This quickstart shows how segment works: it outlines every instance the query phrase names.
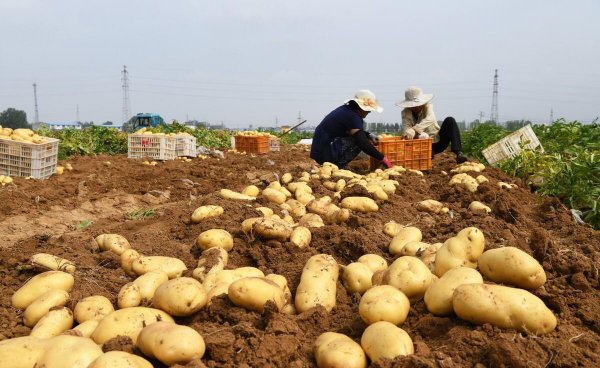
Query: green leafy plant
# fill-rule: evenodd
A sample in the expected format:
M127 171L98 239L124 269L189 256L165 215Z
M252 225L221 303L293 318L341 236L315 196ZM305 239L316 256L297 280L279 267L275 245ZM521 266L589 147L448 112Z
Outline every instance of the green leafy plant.
M85 220L76 225L77 230L81 230L85 229L93 224L93 221L89 220Z
M155 214L155 210L151 209L145 209L142 208L129 212L127 216L131 220L138 220L147 218L151 217Z

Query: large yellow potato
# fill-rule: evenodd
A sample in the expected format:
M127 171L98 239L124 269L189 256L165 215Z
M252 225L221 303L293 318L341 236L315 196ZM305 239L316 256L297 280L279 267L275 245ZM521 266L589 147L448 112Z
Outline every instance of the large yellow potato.
M76 336L63 335L52 338L48 340L45 351L39 358L35 367L54 368L62 368L66 367L77 368L86 368L97 358L103 354L102 349L89 338Z
M142 256L134 261L133 260L132 267L133 271L139 276L151 271L162 271L166 273L170 279L180 277L187 268L183 262L179 259L171 257L159 256Z
M132 307L136 307L140 305L143 299L141 293L139 285L134 283L135 282L131 282L124 285L120 290L118 294L117 300L117 304L120 309ZM144 298L146 300L150 299Z
M253 185L249 185L243 189L241 193L252 197L256 197L259 195L260 191L260 190L257 186Z
M290 224L282 220L268 219L264 218L260 218L252 225L252 229L253 233L264 239L273 239L281 241L285 241L289 239L293 229Z
M97 236L94 240L98 246L100 250L106 251L110 251L118 255L120 255L126 250L131 248L130 244L126 238L118 234L102 234Z
M274 203L279 205L280 204L284 203L287 199L285 194L279 190L272 188L267 187L269 188L265 188L262 192L262 196L269 202Z
M92 339L98 344L102 344L118 335L130 337L135 344L136 340L143 327L161 321L174 323L173 317L161 310L152 308L140 307L132 307L114 311L101 320L98 326L92 335Z
M408 334L404 330L389 322L385 321L380 321L369 325L365 330L361 338L361 345L363 349L372 362L375 362L382 358L393 359L398 356L404 356L414 354L414 348L412 340Z
M121 351L110 351L105 353L100 356L89 365L88 368L153 368L153 365L145 359L139 356L125 352Z
M94 332L98 325L100 321L94 319L90 319L78 325L71 330L74 331L83 337L86 337L90 338L93 332Z
M76 268L75 264L71 261L57 256L45 253L38 253L31 256L30 261L33 265L45 269L53 270L58 271L63 271L72 274L75 272Z
M295 304L297 311L301 313L321 304L327 311L331 311L336 303L336 285L339 274L339 266L332 256L325 254L318 254L310 257L303 269L299 285L298 285L295 298Z
M203 220L214 217L217 217L224 213L223 207L215 205L205 205L195 209L191 216L191 221L195 223L199 223Z
M203 284L204 289L208 292L214 287L218 284L223 283L229 285L235 281L245 277L257 277L261 278L265 277L264 273L259 269L252 267L241 267L231 270L223 270L207 275L207 276Z
M161 271L150 271L135 279L133 283L139 287L139 291L142 301L150 301L153 297L156 290L159 286L168 281L168 276L165 272Z
M371 288L365 292L360 301L359 306L359 313L364 322L370 325L376 322L385 321L398 325L402 324L406 320L410 307L410 302L406 295L396 288L389 285L379 285Z
M316 228L325 226L325 225L322 218L317 214L311 213L306 213L305 215L301 217L299 221L299 225L304 226L309 228L314 227Z
M70 309L63 307L64 308L51 310L39 320L30 333L31 336L42 338L49 338L58 335L72 327L73 323L73 315Z
M487 214L491 212L491 208L481 202L477 201L472 201L474 202L471 202L468 208L469 211L474 213L477 214Z
M312 194L313 192L311 187L305 182L292 182L287 185L287 187L290 192L295 194L298 191L303 191L307 193Z
M370 198L364 197L345 197L341 202L341 207L351 210L365 213L374 212L378 211L379 208L376 202Z
M23 314L23 319L25 326L32 327L45 315L53 308L58 307L63 307L67 302L69 298L69 293L63 290L56 289L52 289L42 295L36 299L28 306Z
M357 343L347 336L339 333L331 332L325 332L319 336L315 342L314 351L316 363L318 368L367 368L367 358L361 346Z
M423 242L419 241L411 241L407 243L402 248L400 252L400 255L409 256L417 256L430 247L430 244L428 243Z
M153 306L166 312L173 316L188 316L196 312L206 305L207 301L207 295L201 283L193 278L185 277L180 277L166 282L160 285L156 290L152 299Z
M534 289L543 285L546 281L546 275L544 270L537 260L518 248L512 247L504 247L485 251L478 260L478 265L483 275L488 279L497 283L503 283L527 289Z
M266 278L250 277L246 278L242 278L231 283L228 289L228 297L234 304L253 311L262 312L266 303L272 301L280 311L285 303L283 291L277 283Z
M0 360L2 368L30 368L34 367L39 358L43 353L45 349L48 339L29 336L24 336L0 341Z
M386 260L382 257L376 254L365 254L358 258L357 262L365 264L373 273L379 271L387 269L388 265Z
M403 248L407 243L416 241L420 242L422 239L422 234L419 228L413 227L404 227L398 231L391 241L388 248L389 252L393 255L397 255L400 254Z
M284 302L284 307L280 310L284 313L291 314L295 314L295 308L294 304L293 297L289 288L287 280L283 275L273 274L269 274L264 277L277 284L283 292Z
M390 221L385 224L384 225L383 230L384 234L388 235L388 236L393 238L404 226L393 221Z
M302 249L306 247L310 244L312 237L310 230L306 227L302 226L296 226L293 230L290 236L290 241L299 248Z
M135 276L136 274L133 269L133 262L140 258L141 256L136 250L132 249L127 249L121 254L120 258L121 266L125 273L130 276Z
M417 258L409 256L404 256L397 259L388 267L383 276L383 283L397 288L401 291L410 299L417 299L423 296L433 279L433 275L424 263Z
M74 309L74 317L79 324L92 319L100 320L110 313L114 311L114 307L108 298L100 295L94 295L96 296L91 296L81 299L77 304Z
M542 334L550 332L556 327L557 321L554 315L538 297L525 290L497 285L479 284L463 284L455 289L453 296L453 309L458 317L476 324L483 324L488 323L501 328L512 328L523 332L535 334Z
M485 244L484 236L482 231L474 227L469 227L460 231L457 235L446 240L436 254L435 261L435 274L440 277L449 270L456 267L464 267L477 268L477 261L483 252Z
M37 275L32 278L24 285L13 294L11 301L13 307L19 309L25 309L37 298L48 291L54 289L62 290L70 292L74 283L74 279L72 275L68 273L60 271L48 271Z
M425 212L435 213L436 214L442 212L447 212L448 209L440 202L432 199L428 199L418 202L416 205L417 210Z
M205 344L201 335L195 330L189 327L166 322L157 322L144 328L139 334L136 344L141 351L148 357L157 359L168 366L179 364L184 365L194 359L199 359L204 355L205 349Z
M229 251L233 248L233 238L231 234L227 231L223 229L210 229L199 234L197 238L196 243L201 250L205 250L211 248L219 247Z
M295 218L299 218L305 215L306 213L306 209L305 205L298 201L294 199L289 199L285 202L290 208L289 213Z
M306 209L312 213L317 214L323 218L324 218L330 223L342 223L348 220L350 213L348 209L342 209L335 205L322 199L318 200L314 200L310 202L306 205Z
M373 275L373 272L366 264L358 262L353 262L344 267L342 275L342 282L344 286L349 292L353 293L357 292L362 294L369 289L372 285L371 279Z
M465 284L477 283L482 284L483 280L482 276L474 269L466 267L457 267L448 271L440 278L433 281L425 293L424 297L424 301L428 310L435 315L447 315L453 313L452 302L452 296L455 289L459 286Z

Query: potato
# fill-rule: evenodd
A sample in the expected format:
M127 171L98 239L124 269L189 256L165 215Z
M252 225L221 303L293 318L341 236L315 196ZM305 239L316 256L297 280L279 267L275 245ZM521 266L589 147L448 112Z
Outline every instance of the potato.
M393 359L399 356L404 356L414 354L414 348L412 340L408 334L402 329L387 321L379 321L368 326L363 333L361 340L361 345L363 349L372 362L376 362L381 358Z
M474 201L469 205L468 210L476 214L486 214L491 212L491 208L484 204L478 201Z
M341 202L341 207L351 210L365 213L374 212L378 211L379 208L376 202L370 198L364 197L345 197Z
M210 229L199 234L196 240L196 244L201 250L205 250L211 248L219 247L229 251L233 248L233 238L231 234L227 231L222 229Z
M274 214L273 210L267 207L259 207L254 209L258 211L262 214L263 217L269 217L273 215Z
M404 227L398 231L391 241L388 248L389 252L393 255L397 255L400 254L402 249L407 243L415 241L422 241L422 234L419 228L413 227Z
M260 269L252 267L241 267L233 270L224 270L209 274L205 280L203 284L205 291L209 291L219 283L227 283L227 286L235 281L245 277L258 277L262 278L266 276L264 274Z
M245 195L253 197L257 197L259 195L260 191L260 190L257 186L253 185L249 185L243 189L241 193Z
M556 327L557 321L555 316L546 306L542 300L525 290L496 285L480 284L464 284L456 287L452 298L453 308L457 316L472 323L479 324L489 323L500 328L510 328L532 334L542 334L550 332Z
M479 185L479 184L476 179L465 173L460 173L455 175L450 179L449 185L453 186L454 185L461 186L470 191L471 192L476 192Z
M214 217L217 217L224 213L223 207L215 205L205 205L195 209L191 216L191 221L195 223L199 223L203 220Z
M293 298L290 289L289 289L287 280L284 276L276 274L269 274L265 276L265 278L277 284L283 292L284 302L284 307L290 304L293 306Z
M381 270L374 272L371 280L373 286L382 285L384 284L383 280L386 270Z
M348 265L343 269L342 280L344 286L349 292L353 293L357 292L362 294L369 289L372 285L371 280L373 272L368 266L363 263L357 262L353 262Z
M98 246L100 250L106 251L110 251L120 256L125 250L132 248L130 244L126 238L118 234L102 234L97 236L94 240Z
M435 271L435 259L437 252L441 247L444 243L433 243L435 244L430 244L427 248L422 251L420 256L419 257L423 263L427 265L427 266L433 274Z
M281 177L281 181L285 184L290 183L293 179L292 175L289 173L284 173Z
M138 252L133 249L127 249L120 255L121 266L125 273L130 276L135 276L136 274L133 269L133 265L134 261L140 258L141 256Z
M322 199L318 200L314 200L310 202L306 205L307 210L313 213L317 214L331 223L343 223L349 219L350 213L348 209L341 209L337 206L333 204Z
M404 226L393 221L390 221L385 224L384 225L383 230L384 234L385 234L391 237L395 237L400 230L404 228Z
M101 320L98 326L92 335L92 339L98 344L102 344L118 335L130 337L135 344L139 334L144 327L160 321L174 323L173 318L169 315L161 310L152 308L140 307L132 307L114 311Z
M428 311L439 316L447 315L453 313L452 302L452 296L455 289L462 284L483 283L483 278L476 270L466 267L457 267L448 271L440 278L433 281L425 293L424 300Z
M92 319L101 320L105 316L110 313L114 311L114 307L108 298L100 295L94 295L96 296L91 296L81 299L77 304L74 309L74 317L79 324Z
M387 193L378 185L374 183L368 183L366 186L367 191L372 194L374 198L378 200L387 201L389 198Z
M497 283L507 284L526 289L535 289L543 285L546 281L546 275L544 270L537 260L518 248L512 247L504 247L485 251L478 260L478 264L482 274L488 279Z
M325 332L319 336L315 342L314 352L317 365L318 368L367 368L367 359L363 350L360 345L347 336L339 333L331 332Z
M24 336L0 341L0 360L3 368L31 368L35 366L37 361L44 351L48 340L36 337Z
M419 241L411 241L407 243L402 248L400 252L400 255L409 256L417 256L423 252L425 250L429 248L430 244Z
M75 272L76 268L75 264L70 261L60 257L45 253L38 253L31 256L30 261L33 265L45 269L53 270L58 271L63 271L72 274Z
M90 368L153 368L153 365L145 359L139 356L125 352L121 351L110 351L103 354L87 367Z
M75 331L78 335L79 336L86 337L90 337L97 327L100 321L95 319L90 319L80 324L72 329L72 331Z
M305 182L292 182L287 185L288 190L293 193L296 194L297 191L302 191L306 193L311 194L313 193L312 188Z
M334 191L335 191L336 186L336 182L330 181L326 181L324 182L323 183L324 187L329 190ZM339 179L342 180L344 179Z
M267 188L275 189L276 190L280 190L282 187L279 181L273 181L268 184Z
M302 249L306 247L310 244L312 235L309 229L303 226L297 226L292 232L290 236L290 241L299 248Z
M402 324L406 319L409 312L410 306L409 300L406 295L396 288L389 285L379 285L371 288L365 292L360 301L359 308L359 313L364 322L370 325L376 322L382 321L386 321L396 325Z
M417 203L416 208L420 211L432 213L436 214L442 212L443 212L444 206L441 202L432 199L428 199Z
M294 199L287 199L286 204L290 206L290 210L289 211L290 215L291 215L296 218L300 218L306 214L306 209L305 205Z
M64 307L60 309L54 309L50 311L38 321L34 328L30 331L30 336L45 338L56 336L71 328L73 324L73 314L68 308Z
M374 254L366 254L358 258L357 262L365 264L372 272L376 272L382 270L384 270L388 268L387 262L384 258L378 255Z
M478 229L474 227L469 227L460 231L457 235L446 240L440 249L437 251L435 261L435 274L439 277L452 268L464 266L464 267L477 268L477 261L483 252L485 243L483 233Z
M25 326L32 327L53 308L58 307L63 307L67 302L69 298L69 293L63 290L57 289L52 289L43 294L32 302L26 309L23 315L23 319Z
M295 305L298 312L302 313L318 305L322 305L328 312L332 310L336 302L336 285L339 274L339 268L337 263L332 256L325 254L318 254L309 258L302 271L300 282L297 288L295 299Z
M185 277L180 277L166 282L160 285L156 290L152 299L153 306L166 312L173 316L188 316L196 312L206 305L207 300L207 296L202 284L193 278Z
M61 368L65 367L80 368L87 367L97 358L103 354L102 349L98 346L90 338L75 336L64 335L54 337L48 340L45 350L36 363L36 367L53 368Z
M253 233L264 239L273 239L281 241L287 241L290 237L293 230L291 226L286 221L280 220L260 218L252 224L252 229Z
M227 296L230 284L231 283L225 282L220 282L212 287L207 293L207 305L211 305L211 299L217 296L225 294Z
M247 195L227 189L221 189L219 193L220 196L225 199L237 200L246 201L252 201L256 200L256 197L251 196Z
M308 204L310 201L315 200L315 197L311 194L302 190L297 190L295 193L295 197L297 201L304 205Z
M204 251L203 251L198 261L197 267L193 272L193 278L203 283L208 274L213 273L220 271L224 269L228 262L228 254L226 250L222 248L210 248Z
M48 291L54 289L62 290L70 292L74 283L74 279L72 275L68 273L60 271L47 271L33 277L13 294L11 301L13 307L19 309L24 309L30 305L37 298Z
M304 226L310 228L310 227L314 227L316 228L325 226L325 225L322 218L318 215L313 213L306 213L299 221L299 225Z
M161 271L150 271L135 279L133 282L135 284L139 287L139 291L142 299L142 301L149 301L152 299L155 292L158 287L169 280L168 276L165 272Z
M274 203L279 205L280 204L284 203L287 199L285 194L282 192L276 189L270 188L265 188L262 192L262 196L269 202Z
M417 299L423 296L433 279L432 274L425 264L417 258L409 256L404 256L395 260L387 269L383 277L383 283L387 285L391 285L397 288L405 294L410 299Z
M261 313L265 305L268 301L272 301L279 311L284 306L285 302L282 290L277 283L265 278L252 277L248 277L237 280L230 284L228 291L228 297L234 304L253 311Z
M183 262L179 259L171 257L159 256L142 256L135 260L132 265L133 271L139 276L151 271L161 271L166 273L170 279L180 277L187 268Z
M201 335L195 330L190 327L166 322L158 322L145 327L139 334L136 345L146 356L156 359L168 366L179 364L184 365L195 359L199 359L204 355L205 349L205 344Z
M139 285L133 282L131 282L124 285L120 290L118 294L117 303L119 308L123 308L136 307L140 305L142 301L142 296ZM144 298L145 300L149 300L148 298ZM165 273L165 277L168 278ZM145 274L150 275L151 273Z

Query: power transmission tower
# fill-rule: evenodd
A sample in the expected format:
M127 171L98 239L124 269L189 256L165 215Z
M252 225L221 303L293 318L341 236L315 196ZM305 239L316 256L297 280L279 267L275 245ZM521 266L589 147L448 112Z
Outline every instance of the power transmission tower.
M302 121L302 117L301 112L299 112L298 117L298 123L301 123Z
M128 72L124 64L122 74L122 90L123 94L122 109L122 122L126 122L130 116L130 112L131 108L130 109L129 88L129 77Z
M79 106L77 103L76 108L76 122L78 122L79 124L80 120L79 110Z
M554 121L553 113L553 109L551 107L550 116L550 123L551 125Z
M38 109L37 92L37 84L33 82L34 98L35 113L34 118L34 123L39 123L39 113Z
M490 120L491 121L496 124L498 123L498 71L499 70L495 69L494 81L493 86L493 96L491 109Z
M482 111L480 111L479 114L479 122L481 123L485 122L483 120L484 116L484 112Z

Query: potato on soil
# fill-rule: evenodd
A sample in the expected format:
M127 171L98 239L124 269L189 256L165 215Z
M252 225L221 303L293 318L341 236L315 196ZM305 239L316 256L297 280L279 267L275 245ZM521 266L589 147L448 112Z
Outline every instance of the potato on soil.
M179 259L171 257L159 256L141 256L141 257L133 261L132 266L133 271L139 276L151 271L161 271L166 273L170 279L180 277L187 268L183 262Z
M266 303L270 301L274 303L278 310L281 310L285 303L283 291L277 283L265 278L251 277L242 278L231 283L228 289L228 298L236 305L260 313L262 312Z
M156 290L159 286L168 281L168 276L165 272L159 271L151 271L140 276L133 281L134 284L138 286L140 295L143 301L150 301L153 297Z
M201 335L195 330L190 327L166 322L158 322L145 327L139 334L136 345L146 356L156 359L168 366L179 364L185 365L192 360L202 358L205 351L205 344Z
M285 241L289 239L293 229L290 224L282 220L260 218L252 224L252 232L257 235L261 238L266 239L273 239L281 241Z
M145 359L139 356L125 352L121 351L110 351L103 354L91 363L87 368L153 368L153 365Z
M332 256L324 254L318 254L310 257L302 271L300 282L297 288L295 299L295 305L298 312L301 313L321 304L328 312L332 310L336 303L336 285L339 274L339 268L337 263Z
M342 209L335 205L325 200L321 199L319 200L314 200L310 202L306 205L307 210L312 213L317 214L331 223L343 223L349 219L350 213L348 209Z
M173 319L170 315L163 311L158 309L142 307L133 307L114 311L101 320L98 326L92 335L92 339L98 344L102 344L118 335L130 337L135 344L139 334L144 326L161 321L174 323Z
M32 302L25 310L23 314L23 319L25 326L32 327L53 308L62 307L66 304L69 298L69 293L63 290L57 289L52 289L43 294Z
M404 356L414 354L414 348L412 340L408 334L404 330L389 322L385 321L380 321L369 325L365 330L361 338L361 345L363 349L372 362L376 362L381 358L393 359L398 356Z
M68 367L79 368L87 367L96 359L103 354L102 349L89 338L76 336L62 335L51 338L47 342L44 353L39 358L35 366L47 368L59 368Z
M389 221L384 225L383 230L384 234L388 235L388 236L394 238L392 237L396 236L399 231L404 228L404 226L393 221Z
M353 293L357 292L362 294L370 288L371 288L372 284L371 277L372 279L373 272L366 264L358 262L352 262L343 268L342 281L343 285L349 292Z
M345 197L341 202L341 207L351 210L365 213L374 212L378 211L379 208L376 202L370 198L364 197Z
M221 189L219 193L222 198L227 199L235 200L248 201L252 201L256 200L256 197L251 196L247 195L227 189Z
M403 248L407 243L416 241L420 242L422 239L422 234L419 228L413 227L404 227L398 231L390 242L388 249L392 255L396 255L400 254Z
M13 294L11 301L13 307L19 309L24 309L30 305L37 298L48 291L54 289L64 290L65 291L70 292L74 283L74 279L72 275L68 273L60 271L48 271L37 275L32 278L24 285Z
M306 209L305 205L294 199L287 199L286 204L290 206L290 210L289 211L290 215L291 215L296 218L300 218L306 214Z
M386 260L382 257L376 254L365 254L358 258L357 262L362 263L366 265L370 268L373 273L378 271L387 269L388 265Z
M535 289L543 285L546 281L546 275L544 270L537 260L525 252L515 247L504 247L485 251L478 260L478 265L481 272L486 278L497 283L507 284L526 289Z
M424 242L418 241L411 241L407 243L406 243L400 252L400 255L411 256L417 256L423 252L430 247L430 244Z
M31 256L30 261L33 266L39 267L43 269L49 270L62 271L72 274L75 272L76 268L75 264L71 261L57 256L45 253L38 253Z
M100 320L105 316L110 313L114 311L114 307L108 298L100 295L94 295L81 299L77 304L74 309L74 317L78 323L82 323L91 319Z
M45 350L48 339L28 336L7 339L0 341L0 362L2 362L4 368L30 368L34 367L39 358Z
M132 276L136 276L136 274L133 269L133 265L134 261L140 258L141 256L136 250L132 249L127 249L121 254L120 259L121 263L121 267L127 275Z
M209 292L212 288L221 283L225 283L229 285L235 281L247 277L257 277L261 278L265 277L264 273L260 269L253 267L242 267L231 270L223 270L213 273L209 274L206 278L203 284L205 291Z
M299 221L299 225L304 226L309 228L314 227L316 228L325 226L325 225L322 218L317 214L311 213L306 213Z
M120 256L125 250L131 249L131 246L127 239L123 236L118 234L102 234L97 236L94 240L100 250L106 251L110 251Z
M365 323L370 324L381 321L386 321L396 325L400 325L406 320L410 307L410 302L406 295L396 288L389 285L379 285L371 288L365 292L360 301L359 308L359 314Z
M218 247L230 251L233 247L233 238L231 234L227 231L223 229L211 229L203 232L199 234L196 240L197 246L202 250L206 250L210 248Z
M483 284L483 277L474 269L466 267L457 267L448 271L440 278L433 281L425 293L424 297L424 301L429 312L441 316L453 313L452 300L452 296L455 289L461 285L474 283Z
M94 332L98 325L100 321L98 320L91 319L81 323L72 329L72 331L75 331L77 335L90 338L93 332Z
M267 207L258 207L254 209L259 212L260 212L263 217L269 217L273 215L274 214L273 210Z
M156 290L152 299L152 305L156 308L163 310L173 316L188 316L196 312L206 305L207 301L207 296L202 284L193 278L185 277L180 277L166 282L160 285Z
M195 209L191 216L191 221L195 223L199 223L203 220L214 217L217 217L224 213L223 207L215 205L205 205Z
M249 185L242 190L241 194L247 195L252 197L256 197L259 195L260 191L260 190L257 186L253 185Z
M491 208L484 204L478 201L474 201L469 205L468 210L471 212L478 214L486 214L491 212Z
M311 243L312 235L309 229L303 226L297 226L292 232L290 236L290 241L299 248L302 249L306 247Z
M203 283L208 274L213 273L220 271L224 269L228 262L228 254L226 250L222 248L210 248L204 251L203 251L198 261L197 268L193 272L192 277Z
M438 213L445 212L444 209L444 205L440 202L432 199L428 199L417 203L416 208L420 211L432 213L436 214Z
M118 294L117 301L118 306L120 309L139 306L141 303L143 298L142 297L139 285L135 284L133 281L124 285L120 290ZM146 300L150 299L144 298Z
M464 266L464 267L477 268L477 261L483 252L485 244L485 240L482 231L474 227L469 227L460 231L457 235L446 240L436 254L435 263L435 274L439 277L452 268Z
M64 307L59 309L54 309L50 311L40 319L31 331L30 336L42 338L48 338L56 336L71 328L73 324L73 315L70 309Z
M349 337L340 333L330 332L325 332L319 336L315 342L314 351L316 363L318 368L367 368L367 358L361 346Z
M267 201L278 205L284 203L287 199L285 194L279 190L271 188L266 188L262 191L262 195Z
M387 269L383 277L383 283L387 285L391 285L397 288L405 294L410 299L417 299L423 296L433 279L433 275L424 263L417 258L409 256L404 256L395 260Z

